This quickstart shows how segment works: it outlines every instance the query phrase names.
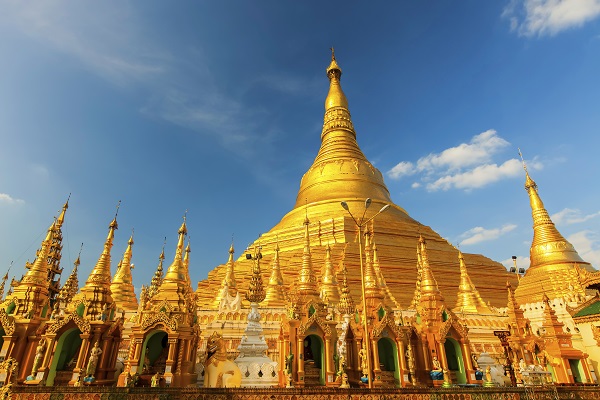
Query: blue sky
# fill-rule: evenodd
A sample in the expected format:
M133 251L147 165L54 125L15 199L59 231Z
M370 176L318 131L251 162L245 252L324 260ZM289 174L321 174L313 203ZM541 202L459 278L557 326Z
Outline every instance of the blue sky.
M211 268L226 261L232 234L239 254L247 244L277 223L293 206L301 177L317 154L328 82L325 73L332 44L344 73L342 79L362 151L383 172L394 202L466 252L481 253L502 263L515 254L526 265L532 235L530 210L517 148L521 149L546 206L563 235L573 243L584 259L600 266L599 112L600 96L600 0L435 1L374 3L356 2L287 2L273 1L140 2L70 2L64 1L0 2L0 228L0 274L14 261L11 274L22 275L25 261L33 259L44 232L68 196L72 192L64 233L63 265L67 275L83 241L80 283L85 279L98 258L118 201L122 200L113 255L113 272L134 227L134 281L137 288L151 279L165 237L167 258L172 259L178 226L186 209L192 248L192 281L204 279Z

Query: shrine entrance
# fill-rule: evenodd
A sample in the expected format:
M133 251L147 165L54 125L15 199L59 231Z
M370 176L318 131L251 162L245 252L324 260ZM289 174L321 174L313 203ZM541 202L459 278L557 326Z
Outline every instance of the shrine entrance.
M304 342L304 348L303 352L304 358L304 373L305 371L304 381L306 386L314 386L325 385L324 370L324 364L323 343L321 337L313 334L305 337Z
M77 328L71 328L64 332L60 337L57 343L55 351L50 364L48 375L46 382L46 386L66 386L73 376L73 370L76 364L82 342L81 336L82 332Z
M450 371L451 376L454 375L455 381L458 384L467 384L466 374L463 356L462 351L459 344L456 340L446 336L444 347L449 372Z
M398 364L398 354L396 344L394 341L389 338L385 337L378 340L377 344L379 360L379 368L381 371L381 379L383 387L395 387L399 386L400 380Z
M168 334L161 330L156 330L147 334L143 348L144 350L140 358L140 363L138 367L138 373L146 375L147 374L153 375L157 372L164 374L165 372L166 361L168 356Z

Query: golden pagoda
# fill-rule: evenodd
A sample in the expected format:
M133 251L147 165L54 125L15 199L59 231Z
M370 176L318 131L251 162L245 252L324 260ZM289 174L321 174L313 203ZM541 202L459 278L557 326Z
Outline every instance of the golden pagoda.
M533 239L530 251L530 266L520 281L515 293L516 300L521 304L539 302L546 296L552 299L559 297L576 297L582 302L586 295L585 288L580 279L580 268L590 271L594 271L590 264L582 260L572 244L567 241L556 228L543 204L538 192L537 185L530 176L526 166L523 161L526 177L525 188L528 193L532 212L533 226Z

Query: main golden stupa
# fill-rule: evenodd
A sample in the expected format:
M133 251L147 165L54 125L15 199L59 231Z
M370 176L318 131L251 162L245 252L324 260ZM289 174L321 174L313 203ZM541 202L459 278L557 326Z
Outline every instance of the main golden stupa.
M450 386L454 384L503 385L547 382L570 383L596 383L600 359L600 273L582 259L554 225L526 168L525 183L532 211L534 236L531 248L531 266L524 274L510 273L500 264L479 254L464 254L427 226L411 218L406 210L393 203L380 171L369 162L359 148L348 105L340 83L342 72L333 53L327 71L329 85L319 152L301 181L295 206L269 232L263 234L236 259L234 245L229 246L228 262L213 269L194 291L188 271L193 268L185 218L179 229L175 257L164 272L164 247L152 281L136 296L132 282L133 234L114 274L111 270L111 251L118 225L116 216L110 223L103 250L84 285L79 289L78 260L64 285L59 288L63 224L69 201L49 229L33 263L27 263L25 274L3 295L8 273L0 285L1 380L3 393L26 386L206 386L288 387L325 386L334 388Z

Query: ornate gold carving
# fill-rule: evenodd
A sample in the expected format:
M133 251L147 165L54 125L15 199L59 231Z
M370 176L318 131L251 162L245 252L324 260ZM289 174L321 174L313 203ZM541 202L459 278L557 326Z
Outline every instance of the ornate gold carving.
M164 312L157 312L159 313L145 314L143 318L141 325L142 330L146 330L155 324L160 322L165 324L171 332L177 332L179 324L176 317L171 318Z
M298 336L305 336L309 328L314 324L315 324L323 331L325 335L331 335L331 329L327 323L315 313L305 322L300 324L298 331Z
M396 325L394 320L390 315L390 313L386 313L382 320L377 323L371 332L371 337L374 339L379 339L384 329L388 328L394 334L397 339L404 340L407 335L400 327Z
M60 329L66 325L71 321L75 324L82 333L86 334L90 333L90 324L89 320L81 318L77 314L73 313L68 315L64 318L58 320L54 320L55 322L51 324L47 330L47 333L51 333L56 334Z
M0 309L0 323L2 326L6 335L11 335L14 333L15 329L14 318L10 317L7 315L5 310L4 309Z

